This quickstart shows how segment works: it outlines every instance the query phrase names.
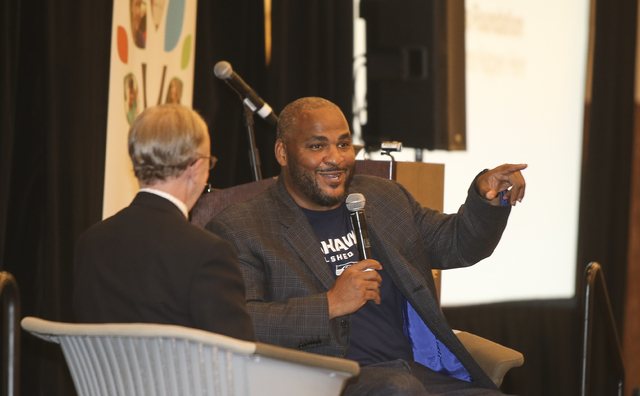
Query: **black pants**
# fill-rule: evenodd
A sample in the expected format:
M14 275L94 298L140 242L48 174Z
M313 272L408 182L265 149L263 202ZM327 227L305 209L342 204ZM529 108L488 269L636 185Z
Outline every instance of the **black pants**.
M401 360L395 360L387 362L361 367L360 375L349 381L342 395L347 396L424 396L447 395L474 396L490 396L505 395L498 390L474 387L473 384L435 372L418 363Z

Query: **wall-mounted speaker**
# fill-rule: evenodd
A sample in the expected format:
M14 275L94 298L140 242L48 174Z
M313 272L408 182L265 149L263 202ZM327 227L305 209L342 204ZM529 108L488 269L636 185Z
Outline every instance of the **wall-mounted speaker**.
M360 14L366 22L367 78L367 123L362 128L363 137L368 147L376 147L384 140L400 140L404 146L429 149L466 150L465 61L465 19L464 0L360 0Z

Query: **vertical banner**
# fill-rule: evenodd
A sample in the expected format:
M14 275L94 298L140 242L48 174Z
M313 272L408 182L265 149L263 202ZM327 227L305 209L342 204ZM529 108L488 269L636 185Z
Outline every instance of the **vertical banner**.
M108 217L129 204L138 189L128 154L127 137L129 128L135 117L147 107L165 103L179 103L190 106L192 101L194 64L196 10L196 0L114 0L112 33L107 131L103 207L103 218Z

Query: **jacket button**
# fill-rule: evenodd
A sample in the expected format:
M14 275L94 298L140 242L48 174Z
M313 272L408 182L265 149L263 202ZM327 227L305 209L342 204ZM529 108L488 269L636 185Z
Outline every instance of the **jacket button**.
M341 328L345 329L349 327L349 324L347 320L344 319L340 321L340 324Z

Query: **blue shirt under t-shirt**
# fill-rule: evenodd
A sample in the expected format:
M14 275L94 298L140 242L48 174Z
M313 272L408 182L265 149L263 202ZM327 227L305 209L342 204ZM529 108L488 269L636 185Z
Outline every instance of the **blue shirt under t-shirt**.
M435 371L466 381L471 381L470 375L458 359L431 331L408 303L385 269L378 271L382 278L380 290L382 303L378 305L370 301L357 311L350 315L351 321L350 337L346 357L355 360L363 366L400 359L419 362ZM337 277L349 266L360 261L355 238L346 204L328 211L313 211L302 208L320 243L320 248L331 271ZM372 246L373 259L377 256L375 246Z
M405 328L405 299L395 285L388 273L384 270L378 271L382 278L380 290L381 296L381 304L370 301L357 311L351 315L350 326L350 339L346 357L358 361L362 366L398 359L413 360L412 350ZM347 208L344 204L337 208L327 211L314 211L303 209L319 241L326 262L330 267L334 276L339 276L344 269L360 260ZM373 257L375 258L375 247L373 247Z

